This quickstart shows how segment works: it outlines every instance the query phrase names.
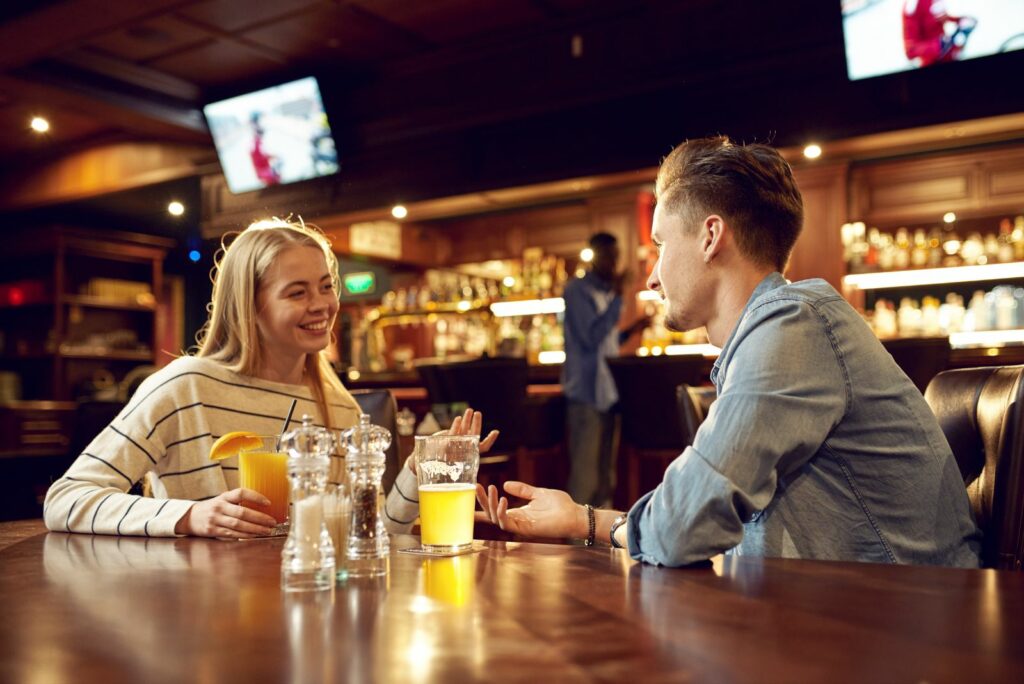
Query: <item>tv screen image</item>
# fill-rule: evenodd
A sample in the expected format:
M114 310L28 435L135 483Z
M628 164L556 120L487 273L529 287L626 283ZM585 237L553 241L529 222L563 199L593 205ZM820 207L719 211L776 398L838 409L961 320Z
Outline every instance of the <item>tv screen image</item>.
M204 112L229 188L235 194L332 174L338 171L338 157L316 79L309 77L205 105Z
M948 62L972 59L1024 48L1024 2L1020 0L841 0L848 76L854 80L927 67Z

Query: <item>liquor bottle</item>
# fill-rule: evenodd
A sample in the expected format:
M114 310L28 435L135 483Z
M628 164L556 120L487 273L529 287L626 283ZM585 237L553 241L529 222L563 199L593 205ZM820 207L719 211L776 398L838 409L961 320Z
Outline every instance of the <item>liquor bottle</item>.
M929 253L928 256L928 266L934 268L942 265L944 254L942 247L941 230L934 226L929 233L928 246Z
M906 227L902 227L897 230L895 238L895 253L893 263L894 268L898 270L906 269L910 264L910 254L911 244L909 232Z
M872 228L868 231L867 242L867 248L864 258L864 264L865 270L870 271L877 270L878 266L880 240L880 231L876 228Z
M998 258L999 262L1006 263L1015 260L1014 247L1012 236L1012 224L1008 218L1005 218L1000 221L998 243L999 243Z
M900 336L907 337L920 336L922 327L921 312L916 300L906 297L901 299L900 307L897 312L897 324Z
M1015 260L1024 260L1024 215L1015 217L1011 237L1014 249L1014 256Z
M913 245L910 258L911 265L916 268L921 268L927 265L928 261L928 240L924 229L919 228L914 231Z
M1000 250L997 236L993 233L987 233L983 241L985 263L993 264L999 262L999 252Z
M876 335L880 338L889 338L897 336L898 333L897 320L892 303L884 299L880 299L875 303L874 312L873 323Z
M995 296L995 313L994 317L995 329L1002 330L1009 330L1015 328L1016 324L1017 310L1017 303L1013 295L1013 288L1009 286L1004 285L994 288L993 293Z
M937 298L930 296L925 296L922 301L921 312L921 331L924 336L938 336L941 332L939 317L939 309L940 303Z
M877 265L879 270L884 271L894 270L896 262L896 253L895 242L893 236L883 232L878 238L877 247Z

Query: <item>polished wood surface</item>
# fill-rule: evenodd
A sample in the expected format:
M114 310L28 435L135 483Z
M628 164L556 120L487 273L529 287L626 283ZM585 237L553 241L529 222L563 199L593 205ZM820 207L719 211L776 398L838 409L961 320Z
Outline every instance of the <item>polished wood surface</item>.
M867 681L1021 681L1024 676L1024 573L727 557L695 569L667 569L638 564L616 549L485 541L482 552L453 559L428 559L393 552L389 578L381 581L350 581L320 595L283 594L278 588L281 539L235 542L194 539L139 539L53 533L30 536L0 550L0 682L381 681ZM17 536L40 531L39 522L18 524ZM395 549L416 544L415 537L396 537Z

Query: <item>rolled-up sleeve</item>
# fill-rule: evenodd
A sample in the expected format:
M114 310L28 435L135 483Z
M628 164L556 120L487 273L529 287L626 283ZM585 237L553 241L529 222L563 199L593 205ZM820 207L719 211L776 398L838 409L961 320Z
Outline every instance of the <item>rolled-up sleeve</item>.
M723 354L719 395L695 436L694 443L670 464L660 485L637 502L629 512L629 551L634 558L653 564L676 566L702 561L736 546L743 538L743 525L767 506L775 494L778 478L798 469L816 454L848 408L850 388L840 352L827 322L812 305L797 299L772 300L748 311Z

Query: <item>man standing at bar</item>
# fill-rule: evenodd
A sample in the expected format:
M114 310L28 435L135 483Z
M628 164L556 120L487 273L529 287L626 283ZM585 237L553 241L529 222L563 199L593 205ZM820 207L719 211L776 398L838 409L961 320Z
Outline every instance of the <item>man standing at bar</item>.
M803 223L803 201L789 166L776 150L763 145L737 146L724 137L690 141L672 151L659 170L652 237L660 256L647 284L665 299L667 325L680 331L705 326L711 343L722 348L711 374L718 395L693 442L667 469L662 484L638 500L627 515L574 503L566 493L509 481L504 490L530 503L513 511L495 489L477 492L486 512L478 514L511 531L532 536L575 537L627 546L632 557L650 563L675 566L701 561L723 552L762 556L978 567L980 542L960 472L937 421L922 396L889 355L857 312L826 282L816 279L790 283L782 275Z
M570 281L564 291L565 307L564 332L566 358L563 365L561 381L567 403L567 433L571 466L569 492L574 500L596 506L609 505L615 485L615 456L618 445L617 417L610 411L618 399L617 390L606 361L607 357L618 356L621 343L636 330L643 328L643 321L639 321L622 333L617 328L622 308L623 273L617 272L619 250L615 236L601 232L590 237L589 246L593 253L591 270L583 277Z

